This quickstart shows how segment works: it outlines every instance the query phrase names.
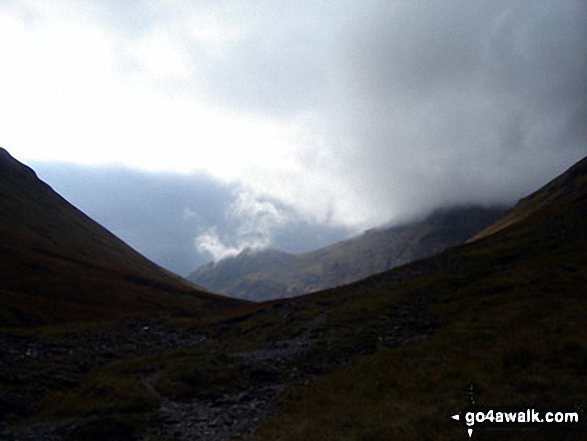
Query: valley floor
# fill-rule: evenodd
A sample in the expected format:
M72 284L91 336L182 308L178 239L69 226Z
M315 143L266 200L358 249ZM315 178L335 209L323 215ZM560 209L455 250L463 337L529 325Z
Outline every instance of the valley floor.
M319 313L311 317L296 317L296 305L281 303L226 322L221 322L205 328L146 322L126 322L57 329L45 328L41 331L0 334L0 371L2 380L0 440L43 440L50 441L133 437L144 440L193 439L209 441L253 439L257 425L278 414L278 401L293 388L310 384L316 376L348 363L352 356L373 354L380 347L396 347L424 337L434 328L424 313L427 305L414 303L400 308L395 317L380 319L379 332L354 336L353 342L337 345L323 326L328 313ZM267 319L282 324L292 321L286 335L264 335L263 324ZM247 327L243 333L254 335L255 344L247 349L247 339L234 339L235 330L243 331L241 325ZM421 322L406 323L406 316L420 317Z

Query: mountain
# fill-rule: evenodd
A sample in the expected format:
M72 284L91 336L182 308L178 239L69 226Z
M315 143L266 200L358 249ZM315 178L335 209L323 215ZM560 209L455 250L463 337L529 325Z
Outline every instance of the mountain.
M553 207L564 207L565 205L574 203L576 197L587 191L587 159L584 159L576 164L563 174L532 194L522 199L497 222L487 227L472 238L471 241L477 240L513 226L539 212L546 212Z
M142 314L203 315L235 306L238 302L211 293L161 268L144 257L70 204L37 177L34 171L16 160L4 149L0 148L0 321L5 324L33 324L84 319L100 319Z
M319 433L322 439L418 440L423 439L447 440L467 438L467 429L473 429L473 438L497 440L587 440L582 404L587 393L587 334L584 329L587 318L587 161L586 157L566 172L526 198L474 240L429 258L418 261L346 286L293 299L283 305L293 311L287 318L290 327L311 311L319 311L325 318L314 330L311 354L304 359L306 369L318 360L333 360L342 355L344 365L326 372L310 385L297 389L281 404L282 414L261 426L259 440L290 441L308 439ZM482 424L467 427L463 421L466 410L541 408L543 413L563 407L569 412L577 412L580 424L529 424L523 427L511 424L492 428ZM272 328L268 318L256 316L257 332L277 337L279 318L274 316ZM450 417L458 413L461 419L460 424ZM252 331L245 338L252 340Z
M409 262L434 254L463 242L499 218L505 210L500 207L486 208L474 206L466 206L436 211L426 218L397 226L369 230L361 235L312 252L295 255L272 249L261 251L246 250L236 256L202 266L187 277L193 282L233 297L257 301L294 296L349 283Z
M489 439L503 441L587 440L584 405L587 394L587 294L587 188L587 159L518 204L510 213L521 213L504 228L426 258L341 286L292 298L252 304L202 319L120 320L109 326L42 326L29 329L4 327L0 333L0 439L69 441L145 439L295 441L313 439L353 441ZM576 412L580 423L506 425L491 427L477 422L470 428L463 423L465 412L512 409L525 410ZM460 413L459 423L451 417Z

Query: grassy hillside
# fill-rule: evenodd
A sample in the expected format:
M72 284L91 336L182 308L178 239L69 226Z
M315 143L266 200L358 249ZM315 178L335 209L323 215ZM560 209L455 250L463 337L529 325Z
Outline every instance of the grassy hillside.
M194 316L211 313L236 306L238 302L209 293L185 280L159 267L144 257L71 205L40 180L32 170L12 158L5 149L0 149L0 281L0 319L4 325L39 324L61 321L107 318L156 313Z
M556 178L548 184L520 201L499 220L474 236L471 240L476 240L490 235L506 228L525 219L544 208L559 205L567 201L572 201L577 195L583 193L587 188L587 157L577 163L562 175Z
M473 384L478 405L585 405L587 365L587 298L585 290L587 279L587 192L584 184L585 168L583 163L521 203L512 212L519 212L529 205L536 208L508 227L475 242L354 285L304 298L304 307L311 308L319 302L330 305L327 332L349 335L380 333L384 339L371 338L376 348L371 356L354 358L351 364L331 372L309 386L291 393L284 402L282 416L263 426L261 439L282 440L320 439L324 440L467 439L464 428L450 419L466 403L468 387ZM386 330L396 325L392 320L377 329L377 318L383 323L404 302L418 302L426 307L426 321L434 324L433 332L410 344L385 348ZM556 427L544 425L520 431L477 431L476 439L585 439L587 431L567 433ZM550 201L543 204L545 193Z
M527 406L584 405L587 394L587 296L587 188L576 186L576 169L558 179L558 187L547 186L535 194L549 193L552 200L492 235L342 287L289 299L245 306L202 319L182 317L155 321L120 321L104 324L51 326L28 330L5 328L0 334L0 438L62 440L134 439L161 441L174 439L214 441L243 439L272 440L467 440L465 428L450 418L467 404L471 384L477 405L494 406L519 405ZM542 425L516 430L488 431L475 427L474 440L586 440L585 425L572 432L559 426Z
M373 229L358 236L315 251L294 255L275 250L252 252L246 251L237 256L203 266L189 276L190 280L201 285L233 297L259 301L298 295L350 283L397 266L426 257L463 242L503 215L504 208L486 208L470 206L437 211L424 219L397 226Z

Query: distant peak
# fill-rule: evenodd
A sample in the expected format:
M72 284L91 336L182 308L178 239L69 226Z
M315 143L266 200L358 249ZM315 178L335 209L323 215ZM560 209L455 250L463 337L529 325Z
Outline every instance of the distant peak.
M7 161L16 161L5 148L1 147L0 148L0 160L2 160L2 162Z
M1 147L0 148L0 161L1 163L10 162L16 161L9 153L5 148Z
M37 176L35 172L29 167L20 162L10 155L10 153L4 148L0 147L0 170L3 175L12 174L24 175L28 175L36 178Z
M261 254L261 255L282 254L288 254L283 251L268 247L253 246L246 246L236 257L254 256Z

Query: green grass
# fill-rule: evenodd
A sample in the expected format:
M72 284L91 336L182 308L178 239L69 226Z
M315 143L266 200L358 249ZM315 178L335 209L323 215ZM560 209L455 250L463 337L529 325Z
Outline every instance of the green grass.
M105 440L112 441L126 441L135 439L141 431L148 426L148 419L144 415L126 414L124 415L115 415L101 416L90 418L82 422L74 428L66 437L65 441L101 441Z
M511 226L493 236L386 274L377 275L356 284L288 300L224 310L215 316L162 318L166 324L201 328L211 339L198 350L161 350L148 355L109 354L90 359L86 356L25 357L17 364L0 366L0 413L7 409L6 403L22 404L8 424L48 421L74 421L69 440L129 439L154 427L161 400L211 400L271 381L287 381L292 370L324 366L324 374L305 387L292 389L278 399L282 413L259 427L259 440L442 440L467 439L462 427L449 418L465 404L469 386L473 383L478 405L585 405L587 394L587 318L586 209L584 197L572 211L562 204L528 217L523 225ZM302 338L315 344L306 356L257 366L246 365L235 353L268 348L271 343ZM7 330L12 336L32 337L58 343L70 333L116 333L111 322L82 325L76 324ZM479 440L584 439L584 435L521 432L501 433L475 433ZM419 337L400 347L387 348L384 337L396 330L403 342ZM18 310L1 309L5 318L19 321ZM22 305L29 312L44 305Z
M587 273L584 263L585 234L575 234L565 241L547 232L543 237L525 233L465 246L407 268L421 268L425 274L410 281L378 286L376 282L387 276L375 276L365 282L291 300L243 308L241 313L207 322L172 320L185 326L203 326L212 339L203 349L194 350L161 351L147 356L132 356L102 361L102 365L85 373L77 373L66 365L45 366L51 373L71 379L68 385L49 384L38 411L26 421L61 421L73 418L82 422L71 435L75 439L97 439L109 432L113 440L137 433L155 423L154 416L161 400L217 399L272 378L286 381L290 369L324 365L327 373L306 387L292 390L278 401L282 404L282 414L259 427L259 439L289 441L307 439L323 440L454 439L465 436L463 428L448 418L465 404L467 387L473 382L479 404L510 405L527 403L576 405L587 396L587 338L584 333ZM267 347L270 342L293 339L305 333L316 343L307 357L260 373L230 354ZM111 323L40 328L35 332L44 339L57 341L69 332L109 332ZM418 325L434 325L431 335L400 348L387 349L378 338L399 325L403 339L418 336ZM478 434L479 439L523 439L521 434ZM358 348L369 346L372 356L356 356ZM145 386L145 378L155 378L155 394ZM307 327L317 316L324 316L308 332ZM340 360L353 360L346 367L338 367Z
M245 372L240 369L234 358L226 355L199 351L180 351L165 360L165 366L159 371L155 385L158 392L167 397L176 400L201 399L212 399L219 398L225 394L232 394L241 390L247 383Z
M154 410L158 404L157 398L150 394L141 381L142 376L156 369L157 360L150 357L132 357L125 359L117 360L97 369L86 376L78 387L51 391L45 397L42 410L39 414L40 420L57 420L74 416L84 417L102 415L142 413Z
M203 350L179 350L175 351L162 351L146 356L129 356L112 361L86 374L78 375L75 382L65 388L53 388L48 391L42 402L42 407L35 417L36 421L57 421L74 417L110 416L132 414L144 414L154 411L160 405L160 396L174 400L213 399L238 392L248 385L253 384L253 371L242 366L235 357ZM154 392L146 386L146 379L155 376Z
M418 264L424 266L445 259L444 272L433 272L414 281L371 290L353 297L351 288L321 294L323 302L329 303L329 318L326 326L343 347L370 334L364 330L376 329L376 317L388 314L394 307L419 296L433 300L427 315L439 325L432 335L401 348L389 349L379 348L373 356L355 357L350 365L332 371L307 387L293 391L283 399L282 415L260 427L259 439L284 441L303 440L451 440L466 437L463 428L449 418L466 403L466 390L472 382L477 394L477 405L584 405L587 394L587 336L584 331L587 311L585 251L587 244L585 233L579 224L560 235L560 223L551 222L515 234L488 238L483 244L472 244ZM542 433L537 431L529 432L477 433L478 439L574 439L582 439L583 434ZM309 296L305 301L314 302L316 298Z
M0 319L2 326L32 327L66 322L108 319L115 320L136 317L188 317L214 315L239 307L243 303L199 290L179 277L163 269L147 259L70 204L37 178L32 171L2 151L0 156L0 204L3 208L0 213Z
M553 326L542 314L542 307L533 306L538 310L530 316L538 320L535 325L515 323L524 315L522 310L505 317L499 317L499 311L494 309L479 313L476 320L461 320L428 338L404 348L381 350L373 356L357 358L350 366L336 370L310 386L295 392L286 399L283 416L261 427L261 439L286 441L308 439L325 440L458 439L463 428L451 424L449 417L464 405L468 386L474 384L480 404L509 405L528 403L573 405L583 401L587 393L586 373L587 347L584 336L579 337L581 329L580 322L569 322L562 335L557 335ZM572 316L573 305L569 305L569 310L555 312L558 317Z

